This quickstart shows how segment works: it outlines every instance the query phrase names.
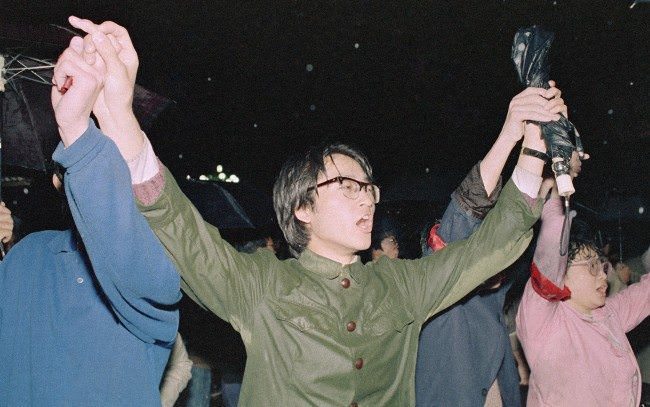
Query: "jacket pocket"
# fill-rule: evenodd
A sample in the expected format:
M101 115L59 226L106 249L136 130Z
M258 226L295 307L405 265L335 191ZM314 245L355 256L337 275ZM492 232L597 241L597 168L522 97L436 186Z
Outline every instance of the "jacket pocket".
M394 300L386 300L369 315L365 328L369 335L378 336L394 331L403 332L407 326L414 322L414 317L412 313L400 303Z
M332 332L336 327L336 322L333 313L322 307L298 303L283 299L275 299L269 301L269 306L276 319L286 322L290 324L302 332L310 330L316 330L322 332Z

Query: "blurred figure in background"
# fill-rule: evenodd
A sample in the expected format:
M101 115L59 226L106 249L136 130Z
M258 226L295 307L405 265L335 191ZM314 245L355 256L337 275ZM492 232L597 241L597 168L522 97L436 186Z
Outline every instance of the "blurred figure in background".
M399 257L399 227L396 221L384 211L378 210L375 211L373 223L373 229L371 233L371 243L370 248L360 253L363 262L375 261L381 257L385 256L391 259L395 259Z

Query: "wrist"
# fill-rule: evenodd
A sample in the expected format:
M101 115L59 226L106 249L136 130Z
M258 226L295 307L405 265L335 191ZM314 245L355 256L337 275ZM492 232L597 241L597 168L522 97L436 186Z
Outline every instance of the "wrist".
M502 131L497 138L495 145L499 145L500 147L505 149L512 150L517 144L521 138L520 136L515 136L506 131Z
M530 156L538 159L544 162L545 163L549 163L550 159L546 153L542 151L541 151L531 148L522 145L521 151L520 154L523 155Z
M83 135L88 128L88 120L84 120L83 122L78 122L62 125L64 126L58 126L58 130L63 143L66 148L73 144L77 139Z

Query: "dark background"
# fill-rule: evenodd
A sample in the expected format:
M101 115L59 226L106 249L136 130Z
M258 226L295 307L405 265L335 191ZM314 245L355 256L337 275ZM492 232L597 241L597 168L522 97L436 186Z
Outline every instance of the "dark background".
M551 52L551 76L557 81L591 158L576 183L575 201L602 214L597 216L586 210L582 213L613 236L618 236L618 210L628 252L638 252L648 245L650 118L649 43L650 3L641 3L630 9L631 1L328 1L324 2L152 1L0 1L3 20L38 25L53 23L67 26L66 17L71 14L99 21L111 19L128 28L141 59L138 83L177 102L160 117L148 135L161 158L178 177L212 172L217 163L246 183L269 193L276 174L288 155L310 144L333 139L357 145L370 156L380 185L392 188L397 184L418 189L417 179L436 183L429 201L441 200L474 162L484 155L500 131L510 99L521 90L509 54L515 30L538 23L557 33ZM439 207L430 203L400 205L400 216L420 220L429 209Z

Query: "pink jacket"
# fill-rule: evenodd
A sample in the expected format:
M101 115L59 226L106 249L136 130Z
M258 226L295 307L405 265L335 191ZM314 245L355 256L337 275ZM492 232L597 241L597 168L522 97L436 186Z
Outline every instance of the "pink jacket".
M517 315L517 331L531 369L527 406L639 406L641 391L641 377L635 357L625 334L645 319L650 313L650 276L646 275L640 281L606 300L606 304L588 316L580 313L563 301L548 301L534 289L530 279L527 284ZM534 262L542 274L561 289L567 258L559 256L559 242L563 219L561 199L551 199L543 206L542 225L534 258Z

